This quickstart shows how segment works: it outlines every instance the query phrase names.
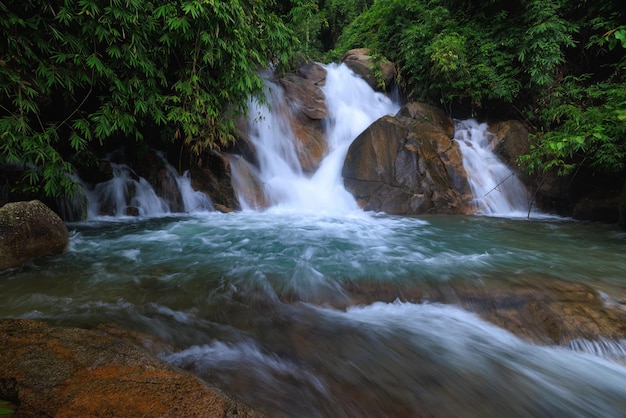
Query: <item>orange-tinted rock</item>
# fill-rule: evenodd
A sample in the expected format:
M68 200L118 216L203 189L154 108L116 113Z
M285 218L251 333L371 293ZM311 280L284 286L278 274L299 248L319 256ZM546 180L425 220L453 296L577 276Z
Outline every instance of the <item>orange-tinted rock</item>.
M0 399L6 399L18 405L16 417L46 416L63 417L183 417L262 417L262 414L236 402L215 389L208 386L197 378L150 355L144 350L132 344L99 332L73 328L52 327L37 321L14 319L2 319L0 323Z

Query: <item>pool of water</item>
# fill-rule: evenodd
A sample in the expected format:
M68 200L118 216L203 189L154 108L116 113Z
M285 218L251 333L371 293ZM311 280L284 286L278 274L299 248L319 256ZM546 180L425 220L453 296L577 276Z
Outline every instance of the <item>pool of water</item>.
M70 224L71 242L66 254L32 262L22 268L0 273L0 316L42 319L55 324L89 327L104 323L150 334L175 348L161 357L194 372L254 406L282 416L354 417L373 416L622 416L626 410L626 368L618 362L564 348L535 346L456 306L425 302L385 301L372 294L368 305L350 306L348 287L362 282L413 285L451 282L500 287L549 278L583 283L619 298L626 296L626 235L610 226L545 217L540 219L440 216L407 218L357 212L340 215L294 213L278 210L221 214L214 212L154 218L102 218L85 223Z

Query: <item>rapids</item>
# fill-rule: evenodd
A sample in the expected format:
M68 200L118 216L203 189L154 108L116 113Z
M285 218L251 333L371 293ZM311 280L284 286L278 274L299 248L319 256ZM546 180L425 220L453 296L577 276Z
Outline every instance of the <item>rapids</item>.
M345 194L337 171L350 141L374 118L396 109L387 99L367 89L343 67L328 66L327 96L333 112L366 106L352 127L341 126L342 117L331 120L331 161L309 178L287 161L282 173L272 172L271 164L260 172L269 193L285 197L269 210L224 214L208 210L173 215L163 206L155 215L107 217L94 216L87 222L69 224L71 243L66 254L34 261L19 269L0 272L0 316L42 319L53 324L86 327L108 324L149 335L163 347L161 358L187 369L247 403L278 417L415 417L419 416L510 417L623 417L626 410L626 340L577 338L562 346L533 344L456 305L439 303L426 293L406 294L403 289L461 285L484 289L511 289L521 284L545 285L555 281L583 283L599 291L606 301L623 310L626 291L626 235L606 226L548 217L470 216L401 217L361 212ZM366 93L355 101L343 96L362 88ZM290 189L305 186L306 194L291 196ZM278 154L290 156L288 144Z

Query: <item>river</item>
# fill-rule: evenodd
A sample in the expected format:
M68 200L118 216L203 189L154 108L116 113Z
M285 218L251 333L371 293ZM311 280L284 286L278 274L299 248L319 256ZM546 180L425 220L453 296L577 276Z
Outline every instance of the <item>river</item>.
M250 405L282 417L411 417L415 416L514 417L623 417L626 413L626 340L613 341L608 352L591 343L568 347L533 343L493 324L457 304L443 304L424 293L403 293L403 289L464 286L486 289L555 282L583 283L623 308L626 291L626 235L611 226L588 223L514 210L507 216L489 211L490 216L442 216L401 217L362 212L337 184L338 169L347 148L341 140L332 146L329 174L307 177L293 168L291 174L260 173L273 194L288 182L307 188L302 182L314 182L309 193L289 197L270 208L225 214L206 209L186 214L173 214L162 211L139 217L103 217L95 215L85 222L70 224L70 247L65 254L31 262L22 268L0 273L0 316L41 319L54 324L91 328L103 323L149 335L163 347L159 357L193 372Z

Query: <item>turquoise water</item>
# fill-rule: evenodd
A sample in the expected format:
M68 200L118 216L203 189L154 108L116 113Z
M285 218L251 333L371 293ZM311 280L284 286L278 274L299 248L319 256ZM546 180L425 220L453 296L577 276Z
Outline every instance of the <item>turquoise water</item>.
M213 212L156 218L102 218L86 223L69 225L72 241L66 254L32 262L23 268L0 273L1 315L42 319L57 324L90 327L103 323L145 332L175 347L175 352L162 352L163 358L191 370L252 405L285 416L414 416L419 412L427 416L621 416L626 409L626 367L595 356L561 348L534 346L458 307L431 303L381 303L336 310L333 306L350 303L346 284L372 283L468 283L484 286L504 286L548 278L585 283L623 300L626 287L626 235L613 227L551 218L535 220L452 216L408 218L355 212L340 216L302 214L273 210L225 214Z

